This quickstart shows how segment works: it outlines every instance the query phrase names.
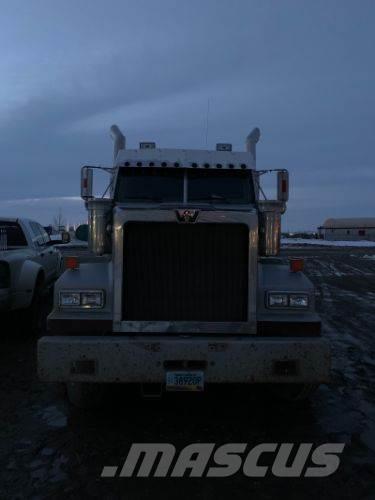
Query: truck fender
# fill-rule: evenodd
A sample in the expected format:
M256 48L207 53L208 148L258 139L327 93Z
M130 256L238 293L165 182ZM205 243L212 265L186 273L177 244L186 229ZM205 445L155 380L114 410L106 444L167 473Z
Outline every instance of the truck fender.
M18 278L18 282L15 288L21 292L18 298L18 302L17 306L20 308L26 308L30 306L32 301L33 295L37 281L40 275L44 282L45 276L44 271L41 265L36 263L31 260L25 260L22 265Z

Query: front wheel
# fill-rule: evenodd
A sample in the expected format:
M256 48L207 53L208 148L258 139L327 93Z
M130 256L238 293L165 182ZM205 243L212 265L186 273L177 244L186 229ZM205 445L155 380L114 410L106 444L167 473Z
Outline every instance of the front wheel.
M43 306L43 298L45 290L44 287L43 278L39 277L36 282L31 303L26 313L26 320L30 329L32 334L37 335L42 331L44 327Z

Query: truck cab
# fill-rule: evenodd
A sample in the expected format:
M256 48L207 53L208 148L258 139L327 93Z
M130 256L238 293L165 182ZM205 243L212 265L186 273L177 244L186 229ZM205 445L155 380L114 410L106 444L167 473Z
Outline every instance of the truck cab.
M277 384L281 387L291 387L306 395L306 390L329 380L330 356L328 343L321 337L321 321L315 310L315 294L313 285L301 271L301 261L286 264L277 257L280 247L281 216L287 207L289 178L286 169L276 169L278 194L276 200L266 200L259 180L267 171L256 169L256 144L260 137L259 129L254 129L246 139L246 152L233 152L230 144L218 144L215 150L158 149L154 143L141 143L138 149L126 149L126 139L114 125L111 130L114 141L114 167L104 169L111 176L106 197L94 198L92 192L93 174L98 167L82 167L81 192L88 210L90 260L80 262L72 256L69 267L56 283L53 310L48 320L49 332L38 344L38 366L41 379L47 381L62 381L82 393L83 388L97 388L100 383L122 383L157 386L162 390L204 390L206 384L250 383Z

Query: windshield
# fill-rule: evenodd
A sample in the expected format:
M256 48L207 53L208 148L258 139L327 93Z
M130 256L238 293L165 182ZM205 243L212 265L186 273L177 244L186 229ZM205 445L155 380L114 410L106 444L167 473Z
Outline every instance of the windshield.
M200 201L221 203L220 202L237 204L250 203L254 201L250 171L230 170L194 170L188 172L188 201Z
M251 171L247 170L228 170L178 169L147 167L134 168L130 167L120 169L118 176L115 198L117 202L141 202L146 201L168 203L181 203L185 200L189 202L245 204L254 203L254 192Z
M116 199L121 202L132 201L182 202L183 198L183 170L178 170L155 168L128 168L120 169L116 192Z
M5 221L0 220L0 245L1 249L6 249L7 247L18 246L27 246L27 242L24 234L19 224L15 222Z

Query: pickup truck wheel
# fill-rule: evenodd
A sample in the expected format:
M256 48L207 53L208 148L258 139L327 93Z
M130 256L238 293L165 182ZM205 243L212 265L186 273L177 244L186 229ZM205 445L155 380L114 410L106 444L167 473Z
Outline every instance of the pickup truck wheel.
M38 277L35 287L31 304L28 309L27 320L31 330L32 334L37 334L41 332L44 326L42 306L43 304L43 294L44 290L43 277Z
M100 407L103 403L104 389L101 384L76 382L66 383L67 396L70 403L75 406L82 409L92 409Z

